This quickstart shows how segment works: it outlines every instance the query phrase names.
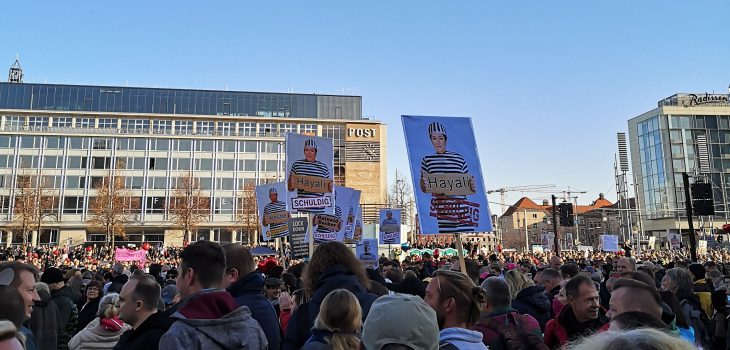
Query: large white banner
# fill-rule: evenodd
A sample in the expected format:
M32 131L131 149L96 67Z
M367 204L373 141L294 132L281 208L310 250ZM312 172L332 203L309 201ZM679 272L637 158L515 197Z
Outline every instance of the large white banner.
M396 244L400 245L401 241L401 209L381 209L379 212L379 230L380 244Z
M333 192L334 188L333 165L333 143L332 139L296 134L287 132L286 137L286 182L289 193L287 205L290 212L295 213L322 213L333 214L335 202Z
M313 219L313 230L314 240L317 244L329 241L344 241L346 227L347 213L342 208L348 208L351 203L353 189L339 186L335 186L335 203L334 214L316 214Z
M266 184L257 186L255 190L259 217L259 221L262 227L262 233L264 240L268 240L272 238L276 238L285 236L289 234L288 227L288 221L290 215L286 207L286 203L281 199L285 199L286 193L286 187L283 181L278 183Z
M472 126L471 118L412 116L402 116L414 190L422 234L437 234L467 232L491 232L493 227Z

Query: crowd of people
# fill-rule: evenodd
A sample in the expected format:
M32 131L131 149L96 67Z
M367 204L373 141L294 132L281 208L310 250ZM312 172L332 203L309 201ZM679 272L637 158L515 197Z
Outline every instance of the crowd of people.
M278 256L254 257L247 246L200 241L181 248L148 247L146 262L114 263L111 250L103 247L14 247L0 251L0 349L370 349L730 349L730 307L730 253L725 250L710 250L697 262L688 261L686 250L645 251L634 258L625 253L579 252L524 254L512 252L470 254L464 260L436 255L381 257L377 269L365 268L349 247L336 241L319 244L307 262L281 261Z

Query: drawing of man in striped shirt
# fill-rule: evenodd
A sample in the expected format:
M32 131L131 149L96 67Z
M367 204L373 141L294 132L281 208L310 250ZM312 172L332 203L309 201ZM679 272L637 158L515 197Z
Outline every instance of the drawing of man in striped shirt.
M269 197L271 202L265 205L264 210L264 216L262 222L262 226L268 226L270 238L275 238L287 235L288 233L288 225L287 221L283 219L285 216L288 220L289 214L286 209L286 203L278 200L278 193L275 187L269 188ZM276 220L276 222L271 222L271 214L277 214L282 215L282 220Z
M429 190L429 182L436 181L432 175L445 174L464 174L468 184L461 190L475 193L474 177L469 175L469 167L461 154L446 150L447 138L446 128L438 122L429 124L428 129L430 140L435 150L435 154L424 156L421 162L420 187L422 192L430 192L432 196L430 208L430 216L437 218L439 233L473 232L478 225L478 214L474 215L474 208L478 209L478 203L471 203L467 201L467 196L463 194L450 194L446 191Z
M333 189L333 183L329 180L331 176L330 169L322 162L316 159L317 153L317 145L314 139L306 139L304 146L304 159L297 160L292 164L288 178L287 184L287 188L290 192L296 190L297 194L297 198L321 198L325 196L325 193L332 193ZM304 176L321 179L326 186L322 191L316 192L304 189L297 185L297 176ZM325 208L308 208L307 212L322 212Z

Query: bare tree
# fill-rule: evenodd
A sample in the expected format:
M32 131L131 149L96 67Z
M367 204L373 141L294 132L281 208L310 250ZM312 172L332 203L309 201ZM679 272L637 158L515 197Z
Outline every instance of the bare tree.
M89 217L86 223L91 227L105 231L107 243L114 247L116 236L125 237L125 228L130 222L129 215L130 195L124 186L124 177L113 175L110 171L107 176L102 179L102 181L95 186L96 196L91 199L89 205Z
M252 242L257 243L257 239L260 231L260 226L258 216L258 210L255 190L255 186L252 184L248 184L240 191L240 195L238 199L238 208L236 211L235 219L236 225L242 232L246 232L248 239L248 243L251 244Z
M184 231L184 240L189 243L191 234L198 226L202 222L206 220L210 217L210 200L209 196L204 195L201 189L199 180L193 176L192 172L189 172L177 180L177 185L173 192L172 198L168 204L168 210L175 225Z
M413 191L410 182L400 173L396 169L395 178L388 195L388 205L392 208L398 208L402 209L402 223L411 226L414 221L415 207L415 203ZM416 237L410 237L412 243ZM415 233L411 232L409 236L413 236Z
M23 244L27 244L29 240L29 236L33 230L37 222L36 216L38 211L37 191L36 186L33 185L32 176L23 174L16 177L15 186L13 213L11 226L14 231L22 235Z
M58 220L57 209L58 211L60 197L57 191L49 188L45 177L41 174L36 181L36 203L35 207L37 211L35 215L36 222L34 228L38 233L39 237L41 234L44 221L49 220L56 221Z

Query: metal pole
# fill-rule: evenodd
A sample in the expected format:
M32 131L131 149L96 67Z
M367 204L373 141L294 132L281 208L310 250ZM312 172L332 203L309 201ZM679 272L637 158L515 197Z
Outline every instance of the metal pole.
M637 218L639 227L638 238L639 236L637 250L637 254L641 254L642 249L641 248L641 242L642 236L646 236L643 228L643 224L641 215L641 211L639 209L640 204L639 199L637 187L638 187L637 181L635 172L633 173L635 200L635 207L637 214Z
M553 219L554 241L554 248L555 254L559 256L560 254L560 248L558 230L557 220L556 203L556 196L552 194L552 215Z
M685 197L685 203L688 223L689 231L690 252L692 261L697 262L696 239L693 224L693 219L692 202L690 194L689 181L689 175L685 172L682 173L684 187Z
M529 252L529 237L527 225L527 219L526 221L527 215L527 211L528 210L524 209L524 219L525 237L525 251L526 253Z

